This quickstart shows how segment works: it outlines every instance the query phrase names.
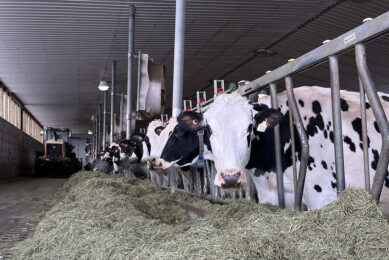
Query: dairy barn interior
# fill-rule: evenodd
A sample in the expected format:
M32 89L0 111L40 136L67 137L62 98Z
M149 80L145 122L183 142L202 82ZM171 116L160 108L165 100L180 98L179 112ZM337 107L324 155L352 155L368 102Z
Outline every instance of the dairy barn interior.
M57 0L0 0L0 259L389 259L389 69L389 0L277 0L273 1L193 0Z

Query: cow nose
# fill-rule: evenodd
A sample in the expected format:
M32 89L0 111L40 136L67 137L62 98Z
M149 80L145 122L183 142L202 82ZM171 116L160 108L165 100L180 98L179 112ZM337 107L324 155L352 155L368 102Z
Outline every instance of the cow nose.
M223 172L219 175L219 178L221 182L221 187L224 189L239 189L242 182L242 171L238 171L235 169L231 169Z

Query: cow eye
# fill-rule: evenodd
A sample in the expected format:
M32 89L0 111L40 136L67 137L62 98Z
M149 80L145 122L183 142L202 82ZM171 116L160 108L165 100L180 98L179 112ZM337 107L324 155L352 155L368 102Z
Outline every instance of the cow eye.
M198 122L195 118L193 121L193 124L197 125L198 123Z

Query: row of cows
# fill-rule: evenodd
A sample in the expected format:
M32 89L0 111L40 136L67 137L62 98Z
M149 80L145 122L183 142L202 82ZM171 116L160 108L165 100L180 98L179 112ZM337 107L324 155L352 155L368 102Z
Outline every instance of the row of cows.
M256 103L251 103L245 98L236 93L218 95L203 113L185 111L176 118L172 117L166 125L159 120L152 121L149 125L146 134L134 134L131 138L111 147L96 161L95 170L107 172L125 172L129 175L144 178L149 177L164 186L169 181L165 178L167 170L176 169L180 172L184 183L189 184L193 179L187 167L197 165L204 160L213 161L216 171L210 183L226 190L235 190L245 186L247 199L254 199L249 187L255 187L256 200L260 203L267 203L278 205L274 140L274 127L279 124L281 141L281 157L285 194L285 207L292 208L294 204L294 191L291 136L289 124L289 109L286 92L278 94L279 110L271 109L270 97L262 95ZM337 199L334 148L334 138L332 122L331 97L330 88L314 87L301 87L294 89L302 120L309 139L310 154L302 202L309 209L317 209ZM359 92L341 91L341 109L343 136L344 163L346 186L364 187L362 130ZM369 103L366 104L370 180L372 184L381 148L381 134ZM389 116L389 94L378 93L386 115ZM296 148L297 170L300 164L301 144L296 137ZM99 169L98 161L112 161L110 170ZM388 191L389 186L388 172L383 189ZM134 170L131 165L135 165L139 168ZM134 161L142 162L139 164L133 164Z

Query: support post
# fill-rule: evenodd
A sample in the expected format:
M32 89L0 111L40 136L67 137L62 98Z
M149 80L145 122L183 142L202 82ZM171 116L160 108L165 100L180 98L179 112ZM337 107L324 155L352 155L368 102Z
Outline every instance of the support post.
M339 72L338 63L338 58L335 54L329 57L330 77L331 92L332 112L333 123L334 141L335 163L337 183L337 193L338 197L343 190L344 192L345 186L344 160L343 153L343 143L342 126L341 117L340 94Z
M275 156L276 169L277 183L278 201L280 209L281 208L285 208L285 199L284 190L283 175L281 161L281 151L280 134L279 125L278 125L274 127L274 134ZM278 109L277 94L276 84L272 83L268 86L270 86L271 100L271 105L273 109Z
M120 138L122 138L122 134L121 136L123 129L123 113L124 115L123 111L124 113L123 109L124 99L124 95L125 94L121 93L120 98L120 130L119 128L120 134Z
M172 117L177 117L182 109L183 87L184 58L184 49L185 27L185 0L176 0L176 9L175 32L174 62L173 88Z
M132 88L132 66L134 50L134 38L135 16L135 6L131 5L130 4L129 11L129 30L128 51L128 62L127 83L127 97L126 118L126 138L129 139L132 131L131 127L132 115L132 94L131 96Z
M289 104L290 110L293 115L294 120L301 145L301 156L299 172L298 178L296 195L295 200L295 209L301 211L302 207L302 200L305 181L306 172L308 163L309 155L309 146L308 139L298 108L296 100L294 95L291 76L287 76L285 79L286 90Z
M112 64L112 80L111 91L111 95L110 114L110 145L112 145L114 137L114 101L116 85L116 61L113 61Z
M365 92L361 81L359 77L360 100L361 108L361 115L362 133L363 151L364 169L365 189L368 192L370 192L370 183L369 164L368 145L367 132L367 128L366 109Z
M103 123L102 128L103 126L102 135L103 133L102 140L102 149L105 150L106 140L106 111L107 91L104 91L103 94Z
M102 104L99 104L97 110L98 110L96 114L96 153L99 153L100 151L100 146L102 142L101 125L103 124L101 123L102 117Z
M384 111L371 76L367 66L366 58L366 54L365 47L363 43L358 43L355 47L355 51L356 61L358 72L364 89L368 98L382 137L382 145L379 159L377 165L376 171L373 182L371 193L375 200L378 202L380 198L384 182L389 161L389 123Z

